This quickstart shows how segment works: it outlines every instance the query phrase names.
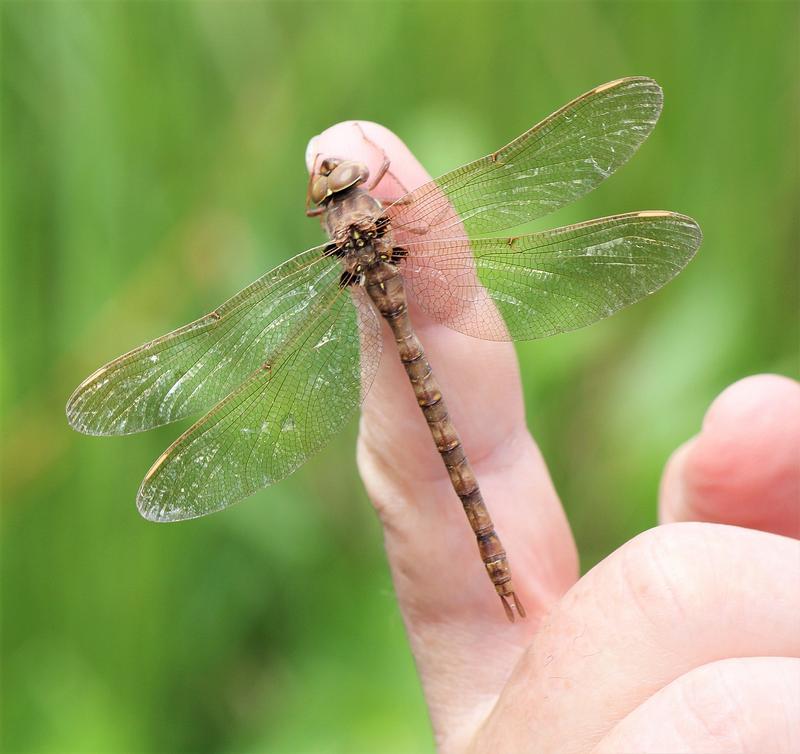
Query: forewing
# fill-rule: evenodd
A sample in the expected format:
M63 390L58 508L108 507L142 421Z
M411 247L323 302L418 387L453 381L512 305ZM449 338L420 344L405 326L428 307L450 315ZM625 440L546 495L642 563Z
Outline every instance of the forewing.
M470 237L499 231L546 215L586 194L627 161L652 130L661 112L662 92L656 81L643 77L622 79L602 85L574 100L495 153L463 166L420 187L387 209L397 239L402 245L424 236L431 239L463 236L465 231Z
M579 328L597 321L659 289L686 265L700 245L702 235L698 224L689 217L669 212L651 211L619 215L514 238L484 239L454 239L419 243L419 253L413 254L415 269L409 283L421 307L445 325L474 337L495 340L540 338Z
M359 405L374 376L380 359L381 335L378 320L360 288L324 290L325 305L303 330L268 356L268 364L184 433L156 462L146 476L139 491L137 503L142 516L159 522L192 518L219 510L290 474L331 438Z
M317 313L319 296L331 287L335 290L340 266L335 259L323 257L321 246L304 252L270 271L211 313L177 330L137 348L96 371L75 390L67 404L67 417L72 427L87 434L104 435L127 434L153 428L209 409L237 387L265 361L266 356Z

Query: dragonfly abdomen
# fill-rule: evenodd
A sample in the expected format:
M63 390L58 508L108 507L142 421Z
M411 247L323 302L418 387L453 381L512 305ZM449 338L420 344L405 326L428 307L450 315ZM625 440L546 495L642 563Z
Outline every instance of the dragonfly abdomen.
M514 608L524 618L525 610L515 593L507 557L485 504L476 478L467 458L459 436L452 422L438 382L410 322L402 275L393 264L384 263L366 271L364 284L368 295L391 328L403 364L438 451L442 459L453 487L461 502L470 525L475 535L482 560L509 619L514 620Z

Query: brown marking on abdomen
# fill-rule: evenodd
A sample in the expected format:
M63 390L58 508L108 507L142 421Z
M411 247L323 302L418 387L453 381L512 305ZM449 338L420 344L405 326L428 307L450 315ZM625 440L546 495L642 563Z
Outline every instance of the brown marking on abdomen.
M514 608L521 617L525 617L525 611L515 592L505 551L499 539L457 432L451 420L440 388L410 321L402 276L393 264L383 262L365 271L364 284L367 293L392 330L401 360L455 491L461 502L470 525L475 534L481 558L499 596L508 620L515 621Z

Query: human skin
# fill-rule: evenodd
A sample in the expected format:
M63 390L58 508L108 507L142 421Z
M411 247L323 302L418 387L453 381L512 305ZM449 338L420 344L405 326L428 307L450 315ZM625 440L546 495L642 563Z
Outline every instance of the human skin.
M509 625L477 554L477 548L426 427L385 325L385 355L363 407L358 446L358 467L384 528L386 549L397 595L429 709L438 750L444 754L498 752L547 754L677 752L800 752L800 473L800 384L772 374L749 377L730 386L710 406L699 434L677 450L666 465L660 492L659 525L625 543L581 578L572 533L541 455L526 426L517 360L511 343L475 340L432 321L411 301L410 315L441 386L509 557L528 618ZM375 175L385 151L392 168L373 193L381 199L394 199L430 178L397 136L377 124L345 122L312 139L306 156L309 167L316 155L346 157L366 163Z

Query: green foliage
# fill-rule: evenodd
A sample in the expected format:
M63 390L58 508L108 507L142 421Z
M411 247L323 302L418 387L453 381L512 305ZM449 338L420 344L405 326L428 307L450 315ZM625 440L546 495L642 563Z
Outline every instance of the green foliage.
M222 514L183 524L158 526L140 519L133 501L143 473L179 430L172 426L134 437L94 439L70 431L62 406L75 384L103 361L209 310L272 266L322 239L318 227L303 217L305 145L311 135L346 117L376 120L397 131L434 175L495 149L573 97L604 81L638 73L653 76L666 91L662 120L633 161L597 191L535 226L539 228L637 209L670 209L696 217L706 237L696 260L666 290L590 329L519 346L530 424L543 449L573 524L586 568L654 520L659 473L672 448L696 432L708 403L729 381L764 370L796 374L797 308L798 101L795 78L798 5L791 3L375 3L7 2L2 5L2 453L3 457L2 616L3 749L10 752L420 752L432 749L425 713L382 552L380 531L358 481L354 460L355 423L297 475Z

